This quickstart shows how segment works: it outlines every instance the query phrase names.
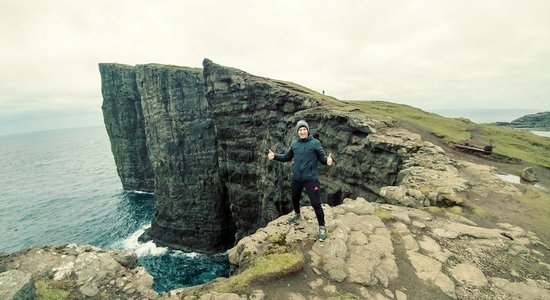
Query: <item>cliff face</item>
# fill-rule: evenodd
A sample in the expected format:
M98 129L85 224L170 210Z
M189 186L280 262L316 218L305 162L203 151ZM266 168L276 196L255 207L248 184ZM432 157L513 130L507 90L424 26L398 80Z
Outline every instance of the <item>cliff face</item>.
M290 192L290 163L280 163L267 160L267 151L284 152L296 136L294 126L299 119L307 120L313 133L321 140L327 153L332 153L336 163L331 169L321 165L320 171L324 202L338 205L344 198L368 195L370 201L383 200L379 195L382 187L396 184L397 177L404 160L420 148L416 144L405 145L402 139L373 138L372 133L386 130L387 126L336 101L332 103L306 89L282 82L254 76L239 70L218 65L205 59L202 70L160 65L142 65L134 67L100 64L103 85L105 121L119 170L136 155L135 151L122 151L125 141L134 141L133 133L143 129L146 141L140 140L139 145L147 155L155 180L156 205L152 227L144 236L173 247L186 250L215 251L225 248L232 242L252 233L258 228L291 210ZM116 109L124 99L134 99L134 106L126 107L135 117L136 122L127 122ZM121 175L121 181L145 182L147 177L139 171L138 164L132 165L137 172Z
M550 129L550 112L539 112L541 113L532 114L523 116L514 120L509 125L516 128L531 128Z
M213 120L204 95L204 83L202 71L197 69L152 65L136 66L136 79L139 92L141 96L148 152L155 178L155 194L156 198L155 215L150 229L143 238L158 238L164 244L176 248L187 248L221 250L233 244L233 231L225 195L220 180L216 139ZM186 241L183 246L179 241Z
M217 132L220 171L224 185L227 189L232 213L236 222L238 239L253 232L259 227L291 210L289 195L290 187L290 164L283 164L267 160L266 156L269 149L278 152L286 151L292 140L296 138L295 123L303 118L309 123L312 133L320 139L327 153L333 152L337 163L333 168L321 167L321 181L326 190L323 194L324 201L333 204L338 204L345 197L353 195L368 194L377 199L377 193L381 187L394 184L401 159L396 151L401 147L394 147L383 141L377 142L369 141L366 136L375 131L375 127L383 127L380 123L357 114L327 108L325 103L311 94L285 83L254 76L238 70L218 65L208 60L204 60L204 76L206 84L206 98L212 111L214 121Z
M115 64L100 64L99 66L102 82L102 93L104 101L102 107L105 125L111 142L111 146L118 172L124 189L129 190L137 190L150 192L154 191L154 178L147 150L143 116L140 95L135 80L135 72L133 67Z

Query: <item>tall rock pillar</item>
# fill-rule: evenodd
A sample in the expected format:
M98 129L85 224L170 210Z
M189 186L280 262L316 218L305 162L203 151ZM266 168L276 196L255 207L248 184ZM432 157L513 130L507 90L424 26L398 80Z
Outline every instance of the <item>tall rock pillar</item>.
M152 238L158 243L182 250L211 252L224 250L231 246L234 240L234 231L228 205L218 170L218 159L216 135L211 111L204 96L204 82L202 70L182 67L151 65L138 65L136 69L137 85L140 93L149 153L155 178L155 212L151 227L144 235L142 239Z
M105 124L111 143L111 147L121 182L125 190L136 190L150 192L154 191L154 177L148 155L145 133L143 116L141 106L141 98L136 84L134 67L120 64L99 64L101 77L103 101L102 108Z

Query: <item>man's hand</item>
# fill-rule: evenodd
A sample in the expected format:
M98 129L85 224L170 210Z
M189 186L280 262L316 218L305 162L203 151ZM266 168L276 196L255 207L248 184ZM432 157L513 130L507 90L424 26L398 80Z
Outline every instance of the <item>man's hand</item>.
M268 155L268 159L271 160L273 160L275 156L274 152L270 149L269 150Z
M332 166L333 164L332 153L330 153L327 159L327 164L328 166Z

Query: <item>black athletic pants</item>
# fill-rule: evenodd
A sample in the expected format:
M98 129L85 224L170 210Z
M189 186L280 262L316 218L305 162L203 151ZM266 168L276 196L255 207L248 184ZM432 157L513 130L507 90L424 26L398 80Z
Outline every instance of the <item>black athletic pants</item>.
M292 178L291 188L292 194L292 202L294 210L296 214L300 214L300 204L301 194L304 187L306 188L306 191L317 218L319 226L325 226L324 213L321 205L320 194L320 182L313 180L308 180L300 181Z

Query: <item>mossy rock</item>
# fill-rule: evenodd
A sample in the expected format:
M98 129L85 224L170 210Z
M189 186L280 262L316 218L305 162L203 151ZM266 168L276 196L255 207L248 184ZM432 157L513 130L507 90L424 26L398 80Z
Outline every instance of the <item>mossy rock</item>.
M250 265L250 266L240 273L222 281L217 281L205 284L201 286L183 289L178 292L178 296L183 299L186 296L193 296L198 297L212 292L221 293L250 294L252 291L252 285L262 283L271 280L285 277L298 272L303 269L305 257L301 251L266 254L255 258Z
M429 212L431 214L435 215L439 215L441 216L445 214L445 210L442 208L434 206L429 206L431 207L427 207L423 208L423 210Z
M239 274L231 277L226 281L213 287L212 291L223 293L248 294L251 292L250 285L254 283L259 283L278 278L283 278L291 274L293 274L302 270L304 265L304 255L300 252L294 252L290 253L278 253L265 255L255 258L250 267Z
M271 243L274 244L282 246L286 245L286 234L281 233L277 233L277 234L270 235L266 237L266 240Z
M35 284L36 288L37 299L42 300L58 300L67 299L71 291L74 287L67 281L55 281L45 277L43 277L36 280Z
M378 208L377 207L373 213L373 215L374 215L381 219L384 222L392 221L396 220L396 217L390 213L382 209Z
M454 214L462 216L464 215L463 208L459 206L456 206L449 208L449 211Z
M462 197L452 194L442 194L440 195L440 199L438 202L447 207L459 206L463 206L464 204L464 200Z

